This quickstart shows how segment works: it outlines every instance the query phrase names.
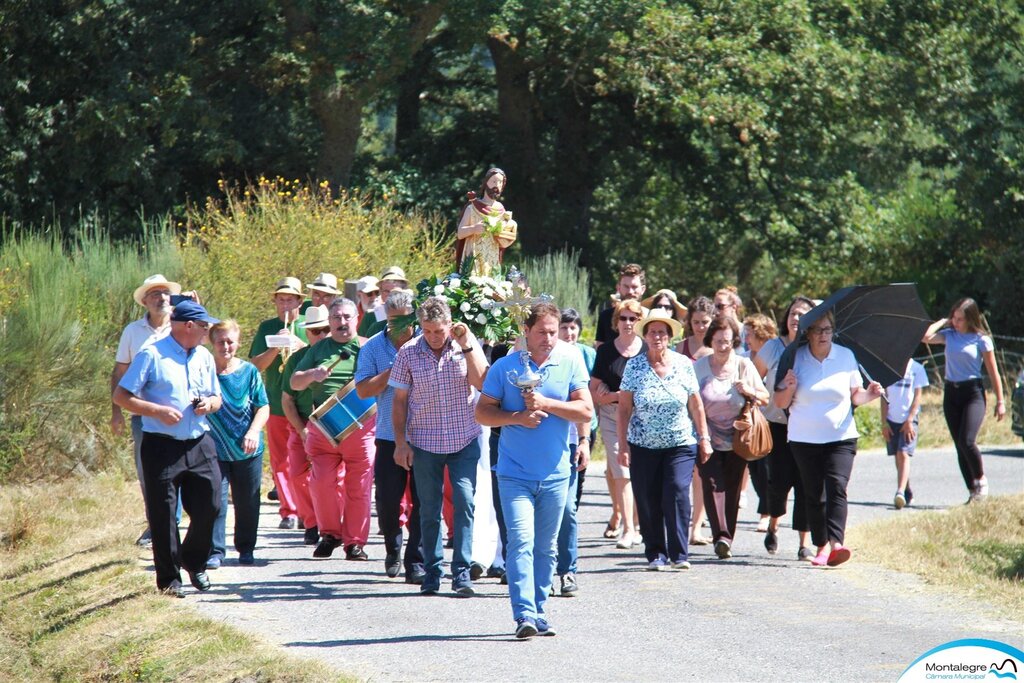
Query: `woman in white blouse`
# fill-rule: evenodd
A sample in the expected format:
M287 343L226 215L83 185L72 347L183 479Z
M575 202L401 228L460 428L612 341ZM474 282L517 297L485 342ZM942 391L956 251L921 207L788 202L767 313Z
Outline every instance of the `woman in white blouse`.
M803 481L812 540L818 552L811 563L817 566L836 566L850 559L850 550L843 545L847 515L847 486L852 469L859 436L853 414L854 408L878 398L884 389L874 380L864 389L857 362L850 349L832 343L834 323L830 312L814 322L805 331L808 343L797 351L793 368L788 371L776 389L774 400L778 408L789 409L788 434L792 453Z

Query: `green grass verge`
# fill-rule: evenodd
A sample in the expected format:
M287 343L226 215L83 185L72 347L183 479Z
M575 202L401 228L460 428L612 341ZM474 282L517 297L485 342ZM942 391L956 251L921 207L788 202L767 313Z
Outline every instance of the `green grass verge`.
M231 627L199 616L185 601L157 594L152 573L143 569L152 560L132 542L143 527L137 485L112 475L78 479L64 483L4 488L0 493L0 646L0 673L9 681L328 681L351 680L321 664L285 655L281 650Z
M879 564L889 568L919 574L928 584L954 590L968 597L983 599L1004 616L1020 622L1024 613L1024 493L1012 496L994 496L982 502L938 511L915 512L857 526L847 534L847 543L857 549L857 559Z

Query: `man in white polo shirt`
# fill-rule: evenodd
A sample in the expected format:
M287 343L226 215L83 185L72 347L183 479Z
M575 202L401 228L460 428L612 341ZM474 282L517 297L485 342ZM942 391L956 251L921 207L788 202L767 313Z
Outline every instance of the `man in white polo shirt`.
M171 297L181 295L182 289L180 283L168 281L162 273L147 277L135 291L132 298L147 310L144 316L126 326L121 335L110 382L112 394L134 358L142 348L169 335L171 330L170 317L172 309ZM141 447L142 431L141 416L133 415L130 422L136 470L144 501L146 493L141 464ZM124 432L125 418L121 407L112 402L111 427L114 434L119 435ZM148 526L136 542L140 545L149 545L152 537ZM198 302L195 291L184 295ZM180 505L176 515L180 522L181 510Z

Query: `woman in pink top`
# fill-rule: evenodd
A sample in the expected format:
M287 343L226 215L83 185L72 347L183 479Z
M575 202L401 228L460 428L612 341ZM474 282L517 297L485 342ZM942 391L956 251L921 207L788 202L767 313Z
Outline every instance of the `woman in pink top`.
M733 424L748 399L753 399L757 405L767 405L768 395L759 374L751 361L734 353L740 344L740 324L731 316L724 315L715 318L709 326L704 339L705 345L712 349L712 354L699 359L694 365L711 437L712 455L707 461L698 465L703 481L704 499L713 532L715 552L720 559L731 558L731 547L735 533L741 492L747 463L732 450Z

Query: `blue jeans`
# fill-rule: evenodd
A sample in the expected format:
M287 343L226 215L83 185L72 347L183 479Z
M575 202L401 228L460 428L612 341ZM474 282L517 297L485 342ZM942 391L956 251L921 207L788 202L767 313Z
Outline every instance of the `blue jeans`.
M503 510L507 526L509 544L506 567L514 619L545 617L544 608L551 586L556 560L556 539L565 508L569 485L566 478L549 481L523 480L499 475L498 479Z
M238 461L219 461L221 478L220 493L221 504L220 511L214 523L211 556L218 556L222 558L226 555L226 520L228 504L228 490L230 486L235 514L234 547L238 553L253 552L256 545L260 506L260 489L262 480L263 458L260 456Z
M130 424L133 441L133 450L137 475L142 493L144 502L146 497L146 488L142 471L141 449L143 432L141 416L133 415L130 419ZM176 523L180 525L183 511L181 498L179 489L178 501L175 515Z
M577 508L579 500L577 493L577 482L580 476L577 470L576 454L577 444L570 444L570 475L567 486L567 493L564 510L557 538L557 575L562 576L568 573L576 573L578 556L578 531Z
M447 465L453 490L454 525L453 554L451 566L453 575L457 575L464 569L468 569L471 561L476 473L480 454L479 441L474 439L459 451L451 454L435 454L412 446L414 461L412 470L419 497L419 508L424 567L428 577L439 578L443 576L443 545L440 531L443 494L444 470Z

